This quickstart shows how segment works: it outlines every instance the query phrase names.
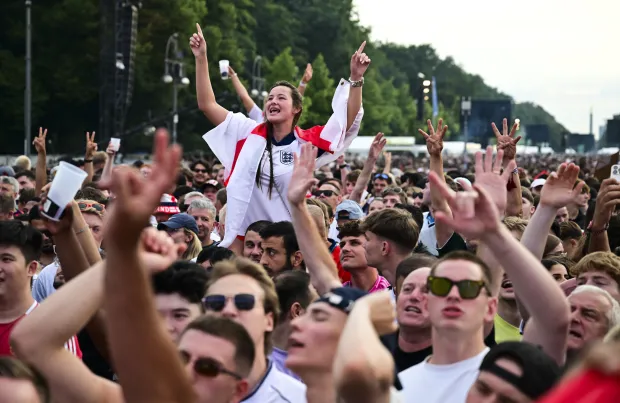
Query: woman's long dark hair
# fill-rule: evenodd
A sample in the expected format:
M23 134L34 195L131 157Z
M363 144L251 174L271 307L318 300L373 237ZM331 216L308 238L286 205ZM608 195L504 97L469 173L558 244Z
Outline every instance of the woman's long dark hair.
M296 87L292 84L286 81L278 81L271 87L270 92L276 87L282 86L290 89L291 91L292 104L294 109L298 107L299 111L294 117L291 129L293 131L302 113L302 96ZM273 169L272 149L274 128L272 123L265 119L265 123L267 131L266 142L266 148L268 152L269 163L270 165L268 195L271 200L272 191L275 184ZM260 189L261 185L261 180L260 180L263 162L264 154L263 154L259 163L255 179L256 184Z

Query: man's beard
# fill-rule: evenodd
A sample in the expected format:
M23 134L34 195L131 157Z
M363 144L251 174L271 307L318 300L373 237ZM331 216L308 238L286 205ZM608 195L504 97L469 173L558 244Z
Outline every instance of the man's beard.
M46 255L53 255L54 253L54 246L53 242L49 241L44 241L41 252Z

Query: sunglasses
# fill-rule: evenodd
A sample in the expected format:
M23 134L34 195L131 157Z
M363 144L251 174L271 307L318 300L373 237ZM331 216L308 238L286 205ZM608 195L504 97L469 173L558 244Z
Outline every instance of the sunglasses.
M389 178L389 176L387 174L383 173L379 173L374 175L373 179L381 179L388 180Z
M449 278L429 276L427 280L427 288L432 294L441 297L446 297L455 285L457 287L460 297L464 299L476 299L484 287L490 295L490 292L483 280L468 280L454 281Z
M238 380L244 379L243 377L236 373L232 371L228 370L219 362L214 359L205 357L199 357L194 363L193 368L196 373L203 376L211 378L215 378L221 374L225 374L230 376ZM185 365L189 360L189 354L182 352L180 357Z
M418 198L423 198L423 193L421 192L419 193L415 192L411 194L411 197L415 199Z
M104 212L105 210L105 206L99 203L93 202L95 203L79 202L78 201L78 206L81 211L86 210L91 208L97 211L98 212Z
M206 173L209 171L205 169L194 169L193 172L200 173Z
M319 190L314 193L314 195L317 197L321 197L319 196L323 195L326 197L330 197L334 195L338 195L338 193L332 190Z
M217 312L221 312L224 308L228 300L228 299L232 299L237 310L242 311L249 311L253 309L255 305L255 299L254 295L248 294L238 294L232 297L228 297L224 295L215 294L206 296L203 300L203 305L206 310Z

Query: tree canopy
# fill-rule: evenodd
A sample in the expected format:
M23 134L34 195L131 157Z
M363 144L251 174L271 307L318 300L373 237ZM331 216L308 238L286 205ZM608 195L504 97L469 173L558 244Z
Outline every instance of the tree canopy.
M201 24L206 38L214 89L226 108L240 108L230 81L219 80L217 60L227 58L245 83L251 83L252 64L257 54L263 57L262 73L268 87L277 80L290 80L297 85L308 61L314 65L314 77L307 90L301 124L307 126L326 123L331 111L331 98L339 78L348 78L350 57L362 41L369 37L369 32L356 18L352 0L238 0L227 2L216 0L149 0L139 11L133 99L126 122L126 128L135 127L154 118L170 114L172 105L172 86L162 81L166 41L171 34L179 32L179 42L186 63L185 70L191 84L179 92L179 140L187 150L208 150L200 136L212 127L196 108L193 59L187 43L197 21ZM51 143L49 153L81 153L84 147L84 132L97 130L99 106L100 20L98 0L37 0L32 7L33 57L33 133L40 126L49 127ZM417 136L417 128L425 125L417 119L416 98L420 83L419 73L436 77L440 115L450 125L449 137L460 137L460 96L482 99L499 99L510 97L485 84L482 77L466 73L451 57L441 59L431 45L404 46L391 43L369 43L365 50L373 60L364 85L364 117L361 134L372 135L380 131L389 136ZM23 0L3 1L3 12L0 16L0 114L4 153L19 153L23 150L25 25ZM549 124L553 146L559 146L564 127L542 108L532 103L516 103L512 113L524 124ZM123 138L123 151L148 151L150 140L139 131ZM426 102L423 119L432 117L431 105Z

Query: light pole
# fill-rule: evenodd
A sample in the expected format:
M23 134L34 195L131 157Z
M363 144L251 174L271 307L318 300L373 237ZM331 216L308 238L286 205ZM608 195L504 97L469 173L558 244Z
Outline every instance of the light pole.
M178 107L178 95L179 85L188 85L190 81L184 74L184 64L182 52L178 48L178 33L174 33L168 38L165 55L165 66L164 75L162 79L164 83L168 84L173 83L173 93L172 108L173 112L172 121L172 138L173 144L177 142Z
M261 111L263 107L263 102L268 94L265 90L265 80L266 79L262 78L261 71L262 57L259 55L257 55L254 60L252 70L252 83L251 96L259 100Z
M26 156L30 156L31 136L31 117L32 97L31 74L31 62L32 56L31 41L31 8L32 4L31 0L25 0L26 14L26 45L25 68L25 77L24 122L25 135L24 152Z
M464 139L463 157L465 169L466 172L468 165L467 147L468 139L468 119L471 113L471 97L462 97L461 106L461 112L464 119L463 135Z

